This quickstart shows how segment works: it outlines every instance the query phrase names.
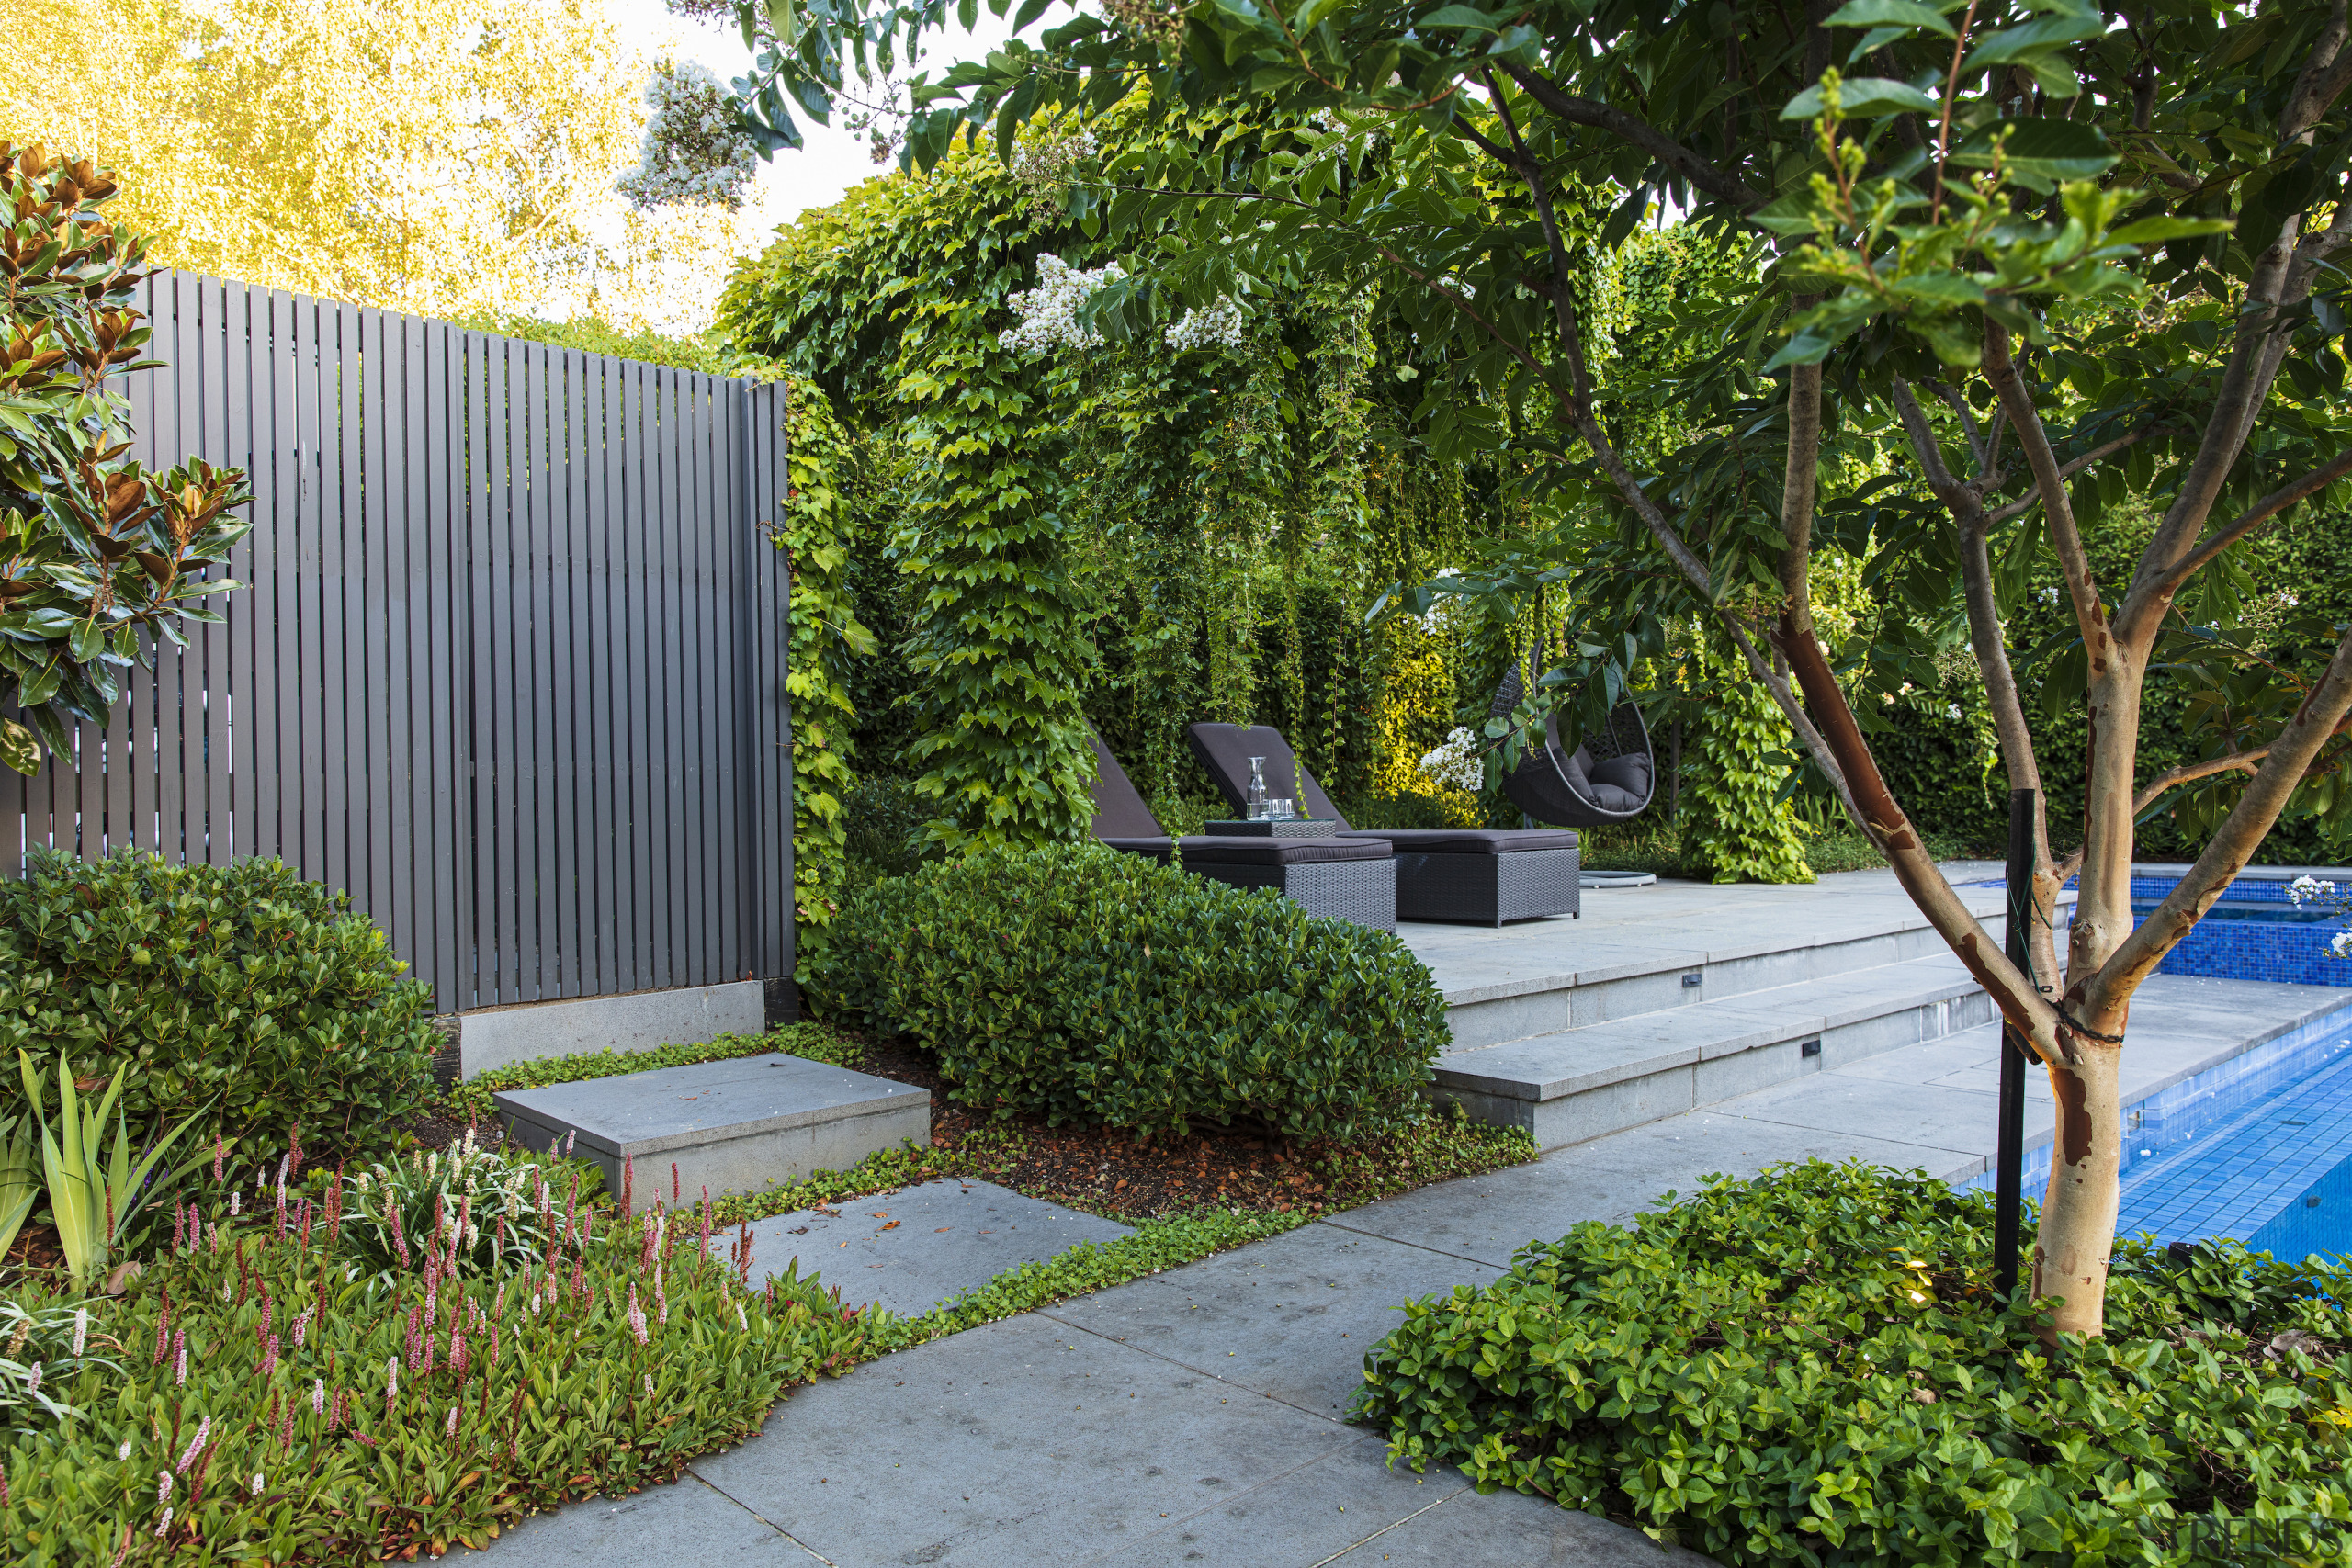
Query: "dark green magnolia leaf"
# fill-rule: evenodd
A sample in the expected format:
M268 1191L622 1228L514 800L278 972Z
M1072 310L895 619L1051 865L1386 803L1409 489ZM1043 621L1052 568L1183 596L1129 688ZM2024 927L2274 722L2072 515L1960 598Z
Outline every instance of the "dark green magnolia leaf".
M1888 28L1901 32L1921 28L1949 39L1957 37L1954 28L1935 8L1914 0L1852 0L1825 19L1827 27Z
M2104 237L2108 243L2143 245L2165 243L2181 237L2230 232L2233 227L2228 220L2165 216L2137 220L2109 232Z
M1996 140L2001 141L2001 163L2006 169L2052 182L2096 178L2119 162L2104 135L2093 125L2071 121L2034 118L1993 122L1972 132L1951 154L1951 163L1965 167L1991 167Z
M1900 112L1935 113L1937 105L1928 95L1904 82L1876 77L1846 78L1839 84L1838 94L1841 112L1849 117L1875 118ZM1823 87L1816 85L1792 97L1784 107L1780 117L1784 119L1812 119L1823 114L1826 106Z
M16 720L0 716L0 761L14 771L29 777L39 773L41 763L41 748L31 729Z
M2071 43L2099 37L2106 31L2106 23L2095 9L2064 5L2032 21L1991 34L1971 50L1962 66L1963 73L1975 72L1993 65L2009 63L2034 66Z
M1809 185L1800 183L1749 216L1749 220L1770 231L1789 236L1809 235L1815 231L1815 217L1817 208L1815 197Z
M1500 32L1500 18L1492 17L1471 7L1458 4L1446 6L1435 11L1415 18L1415 26L1422 28L1482 30L1491 32Z

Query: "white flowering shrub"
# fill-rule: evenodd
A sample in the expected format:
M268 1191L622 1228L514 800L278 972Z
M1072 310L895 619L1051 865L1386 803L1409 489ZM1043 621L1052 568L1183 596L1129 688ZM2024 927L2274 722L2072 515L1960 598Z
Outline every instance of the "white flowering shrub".
M1015 179L1031 187L1052 187L1068 184L1075 168L1096 154L1100 147L1093 131L1082 128L1062 135L1024 135L1016 145L1010 168Z
M2335 882L2305 874L2296 877L2289 888L2290 898L2297 908L2316 907L2322 912L2352 923L2352 893L2339 886ZM2352 959L2352 924L2347 924L2347 929L2333 933L2327 945L2328 953L2338 959Z
M1001 345L1010 351L1040 355L1062 347L1088 350L1102 344L1101 335L1082 326L1078 318L1081 307L1098 288L1128 276L1114 263L1093 270L1073 268L1051 253L1039 254L1037 288L1011 294L1008 301L1021 321L1000 337Z
M1197 348L1238 348L1244 341L1244 317L1230 299L1218 299L1202 310L1188 309L1182 318L1164 331L1164 339L1170 346L1181 352Z
M705 65L690 62L659 63L644 95L651 111L642 134L639 164L617 182L618 191L640 210L673 205L741 207L759 164L756 143L737 127L732 94Z
M1423 756L1417 764L1419 772L1443 787L1474 793L1484 785L1484 771L1477 737L1468 728L1457 727L1451 732L1443 744Z

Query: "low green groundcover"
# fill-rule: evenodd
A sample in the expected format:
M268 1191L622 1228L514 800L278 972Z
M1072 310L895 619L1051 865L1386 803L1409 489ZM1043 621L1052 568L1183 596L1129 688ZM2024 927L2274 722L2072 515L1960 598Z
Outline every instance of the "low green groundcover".
M32 1564L357 1562L485 1542L528 1511L594 1492L612 1495L675 1478L689 1459L750 1436L787 1386L847 1368L867 1351L867 1325L797 1277L757 1289L724 1232L708 1245L694 1216L591 1208L567 1163L487 1155L422 1156L352 1176L331 1208L332 1180L241 1194L242 1219L219 1192L118 1300L45 1296L37 1281L0 1309L0 1506L11 1562Z
M956 1099L984 1111L1041 1115L1051 1124L1106 1125L1154 1132L1246 1120L1294 1137L1370 1137L1418 1119L1418 1095L1448 1036L1444 1003L1425 968L1393 934L1309 915L1271 891L1250 892L1095 845L989 851L875 883L844 896L830 945L811 963L808 991L831 1018L910 1037L933 1051Z
M1408 1320L1370 1354L1358 1413L1385 1426L1396 1455L1416 1466L1460 1464L1487 1490L1511 1486L1622 1519L1729 1564L2112 1564L2199 1562L2352 1562L2352 1387L2338 1359L2352 1340L2345 1273L2250 1256L2232 1242L2179 1251L2118 1242L2105 1337L2042 1346L2030 1307L1994 1310L1989 1201L1920 1177L1815 1162L1771 1168L1751 1181L1712 1179L1702 1192L1623 1228L1592 1223L1521 1253L1501 1279L1408 1306Z

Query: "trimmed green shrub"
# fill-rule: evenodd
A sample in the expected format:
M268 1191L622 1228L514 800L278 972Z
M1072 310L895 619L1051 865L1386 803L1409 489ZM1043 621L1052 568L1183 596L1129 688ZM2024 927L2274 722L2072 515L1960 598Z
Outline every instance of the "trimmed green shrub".
M433 1090L427 1066L435 1045L426 987L405 979L383 933L336 894L273 860L177 866L151 852L119 853L91 863L37 850L27 879L0 881L0 1059L13 1063L20 1047L43 1063L65 1050L78 1077L104 1081L129 1065L120 1104L135 1134L197 1113L202 1138L224 1137L236 1164L276 1163L297 1128L314 1152L365 1155L390 1146L400 1119L422 1110ZM22 1089L0 1074L0 1115L22 1108Z
M2342 1562L2352 1519L2352 1386L2338 1359L2352 1340L2345 1273L2274 1261L2225 1241L2173 1253L2136 1240L2117 1242L2104 1337L2042 1346L2031 1305L1993 1306L1990 1201L1917 1176L1817 1162L1770 1168L1750 1182L1713 1177L1701 1193L1623 1228L1593 1223L1523 1250L1502 1278L1407 1306L1407 1321L1369 1354L1357 1413L1385 1426L1395 1453L1415 1466L1462 1464L1485 1492L1509 1485L1635 1524L1727 1564L2110 1564L2256 1560L2227 1551L2268 1548L2259 1560ZM2247 1532L2254 1514L2280 1523L2260 1539Z
M856 1055L856 1047L817 1024L806 1022L781 1026L759 1036L729 1032L705 1043L662 1045L647 1050L625 1052L610 1049L520 1061L487 1070L453 1087L447 1095L446 1106L470 1121L489 1120L494 1112L493 1093L605 1077L775 1052L845 1066Z
M808 993L829 1015L909 1036L934 1052L954 1099L991 1112L1043 1115L1050 1123L1105 1124L1150 1132L1251 1118L1292 1136L1359 1136L1381 1134L1406 1121L1448 1035L1443 1001L1424 968L1394 935L1309 915L1272 891L1248 892L1096 845L1068 845L1038 850L993 849L857 889L844 898L837 941L812 975Z
M750 1436L788 1386L849 1367L866 1348L868 1327L795 1270L757 1289L730 1237L707 1237L684 1213L620 1222L609 1210L571 1209L566 1188L547 1210L552 1245L518 1268L492 1255L450 1261L447 1233L409 1235L410 1261L379 1273L314 1190L239 1221L209 1202L198 1247L167 1249L119 1301L24 1296L20 1314L0 1305L0 1325L31 1323L17 1353L48 1369L38 1392L71 1416L28 1402L0 1407L0 1459L11 1560L34 1568L129 1561L356 1562L484 1544L529 1511L587 1494L614 1495L675 1478L690 1459Z

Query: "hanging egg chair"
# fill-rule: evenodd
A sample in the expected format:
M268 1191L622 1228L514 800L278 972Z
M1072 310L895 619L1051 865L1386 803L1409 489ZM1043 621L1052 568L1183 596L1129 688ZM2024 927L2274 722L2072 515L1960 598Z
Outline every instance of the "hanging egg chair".
M1545 717L1544 746L1528 749L1501 783L1505 795L1529 817L1539 822L1566 827L1593 827L1629 820L1646 809L1654 798L1658 774L1650 735L1638 705L1627 699L1614 705L1601 729L1588 733L1573 754L1563 751L1555 715ZM1521 702L1528 676L1514 655L1491 706L1493 716L1506 718ZM1529 651L1528 669L1540 666L1544 653L1540 643Z

